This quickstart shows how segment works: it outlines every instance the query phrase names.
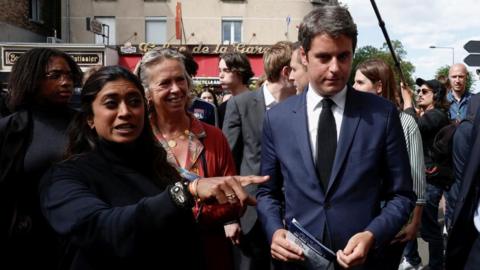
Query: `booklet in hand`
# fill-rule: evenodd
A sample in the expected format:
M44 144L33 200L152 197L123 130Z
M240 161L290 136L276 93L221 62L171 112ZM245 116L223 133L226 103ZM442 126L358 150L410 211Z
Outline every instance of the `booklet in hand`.
M334 269L334 263L336 260L336 254L331 250L320 242L304 228L300 224L295 218L293 218L288 229L287 239L302 248L307 264L315 269Z

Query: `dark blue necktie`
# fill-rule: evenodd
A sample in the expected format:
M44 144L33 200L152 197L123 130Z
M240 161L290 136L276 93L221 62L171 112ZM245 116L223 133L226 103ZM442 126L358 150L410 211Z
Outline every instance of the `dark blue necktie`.
M316 167L317 173L320 179L320 182L323 187L325 192L327 190L335 156L336 149L337 143L337 134L335 121L332 110L334 103L330 98L324 98L321 102L322 106L322 110L319 118L317 134L317 150Z

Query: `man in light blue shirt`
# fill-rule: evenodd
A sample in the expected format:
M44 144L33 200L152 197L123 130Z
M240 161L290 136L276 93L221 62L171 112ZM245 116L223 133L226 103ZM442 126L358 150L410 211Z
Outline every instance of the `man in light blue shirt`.
M466 113L470 98L472 94L466 89L466 85L468 73L465 65L460 63L452 65L449 71L449 79L451 87L451 91L447 95L447 100L450 105L449 116L451 121L459 122L466 118Z

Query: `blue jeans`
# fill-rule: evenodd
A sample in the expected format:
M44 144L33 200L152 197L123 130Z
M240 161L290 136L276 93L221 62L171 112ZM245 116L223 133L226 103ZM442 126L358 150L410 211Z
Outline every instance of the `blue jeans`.
M420 231L421 237L428 243L429 251L429 268L432 270L443 270L444 250L442 234L442 227L438 222L438 215L439 203L442 196L443 190L433 185L427 184L426 191L426 204L423 209L421 226ZM417 241L414 240L408 243L404 251L404 255L409 263L415 266L421 262L421 259L418 253L418 248Z
M415 239L408 242L407 243L404 250L403 254L405 258L412 266L416 266L420 264L421 263L421 259L418 252L418 246L417 239Z

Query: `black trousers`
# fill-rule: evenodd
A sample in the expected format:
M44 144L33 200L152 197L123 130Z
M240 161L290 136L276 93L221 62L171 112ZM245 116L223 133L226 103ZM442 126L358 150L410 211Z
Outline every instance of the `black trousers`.
M268 270L272 268L271 262L271 258L270 247L267 239L262 229L259 221L257 221L250 231L246 234L242 236L241 241L240 247L233 246L235 270Z
M480 234L479 234L472 247L469 254L464 270L476 270L480 269Z

